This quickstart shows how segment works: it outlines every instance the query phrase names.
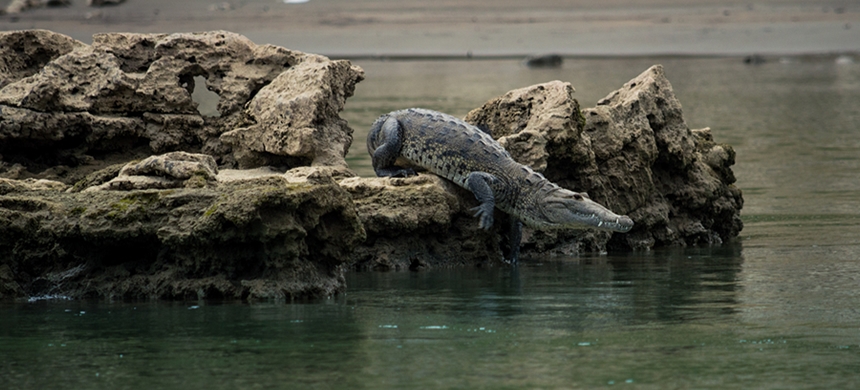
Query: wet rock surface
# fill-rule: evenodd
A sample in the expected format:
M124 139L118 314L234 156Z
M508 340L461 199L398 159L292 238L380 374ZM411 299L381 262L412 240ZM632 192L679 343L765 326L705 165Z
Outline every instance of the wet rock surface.
M430 173L407 178L360 178L350 171L343 157L352 141L352 130L338 114L364 72L352 64L269 45L256 45L241 36L223 31L192 34L98 34L90 46L48 31L0 32L0 212L0 299L44 295L117 299L288 299L329 296L345 289L344 270L414 270L429 267L500 266L508 249L508 217L497 210L492 230L481 230L470 209L478 204L471 193ZM742 227L739 214L743 201L733 176L734 153L730 146L716 143L708 129L690 130L661 67L655 65L599 102L597 107L581 110L569 83L556 81L514 90L470 112L465 119L487 130L520 162L533 167L564 187L584 192L613 211L630 215L637 225L628 234L588 231L524 231L521 256L646 249L658 246L713 245L735 237ZM216 115L201 115L191 93L202 85L219 96Z
M340 185L350 193L355 203L356 209L369 238L355 249L351 262L354 268L362 270L416 270L427 267L437 268L469 265L474 266L489 266L501 264L503 256L498 226L488 232L479 228L477 219L467 210L478 205L472 194L450 182L433 174L422 174L407 178L349 178L341 181Z

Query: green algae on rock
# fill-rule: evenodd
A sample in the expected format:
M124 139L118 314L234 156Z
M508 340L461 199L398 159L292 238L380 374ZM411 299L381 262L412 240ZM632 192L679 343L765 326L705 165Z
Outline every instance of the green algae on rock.
M59 294L75 298L163 298L284 299L329 296L344 289L343 269L351 249L365 238L349 194L324 173L282 174L289 169L313 163L323 172L327 165L346 167L344 157L353 132L338 115L364 71L350 63L270 45L257 45L243 36L225 31L168 34L96 33L90 46L49 30L0 32L0 165L0 252L2 268L0 298ZM195 88L206 88L218 96L218 113L204 117L191 95ZM249 104L256 97L275 96L292 110L289 116L266 114L265 101ZM254 136L253 145L238 137L220 137L239 128ZM249 169L220 176L238 166Z
M7 194L0 202L0 252L5 268L14 274L30 276L16 278L17 289L0 289L4 297L27 295L62 295L79 298L134 299L288 299L329 296L344 289L342 269L352 248L364 240L365 235L348 193L336 184L296 184L279 175L234 181L203 189L64 192L58 191L32 191Z
M503 265L506 215L496 212L499 222L489 231L481 230L469 210L478 204L472 193L429 173L407 178L360 178L348 169L344 158L352 139L352 130L339 114L364 72L350 63L269 45L255 45L243 36L223 31L182 34L97 34L91 46L48 31L0 32L0 155L0 299L42 296L113 299L288 299L326 297L345 290L345 269L395 270L461 266ZM522 255L565 254L686 245L716 245L737 235L743 225L738 217L744 200L731 171L736 156L730 146L716 143L708 129L689 130L662 67L654 66L599 102L596 108L581 109L568 82L554 81L511 91L470 112L465 119L491 133L514 157L565 188L588 192L593 199L634 219L636 226L629 234L586 231L524 231ZM219 96L217 116L200 115L191 94L202 76L205 87Z

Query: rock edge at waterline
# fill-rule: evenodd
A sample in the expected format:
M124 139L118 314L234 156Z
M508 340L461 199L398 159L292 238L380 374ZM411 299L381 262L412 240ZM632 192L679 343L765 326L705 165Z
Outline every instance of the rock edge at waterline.
M502 229L482 231L468 210L477 204L470 193L431 174L399 179L355 177L344 160L354 132L338 114L364 73L357 65L269 45L257 45L239 35L223 31L181 34L97 34L90 46L47 30L0 32L0 237L0 299L45 296L120 299L290 299L333 295L345 289L344 272L349 268L378 270L502 264ZM667 245L717 244L739 234L742 194L734 185L732 147L715 143L708 129L689 130L662 68L656 65L608 96L596 108L581 110L568 83L555 81L512 91L469 113L466 120L489 129L519 162L532 166L560 185L589 193L594 200L633 218L637 225L631 233L526 231L522 254L576 254L592 251L643 249ZM191 94L204 86L218 97L214 112L201 114Z

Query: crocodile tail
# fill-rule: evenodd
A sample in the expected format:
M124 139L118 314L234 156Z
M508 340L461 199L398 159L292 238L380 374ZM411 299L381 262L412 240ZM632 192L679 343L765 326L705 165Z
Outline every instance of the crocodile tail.
M372 157L374 152L378 147L378 137L384 123L389 116L388 114L384 114L375 120L371 126L370 130L368 134L366 142L368 152Z

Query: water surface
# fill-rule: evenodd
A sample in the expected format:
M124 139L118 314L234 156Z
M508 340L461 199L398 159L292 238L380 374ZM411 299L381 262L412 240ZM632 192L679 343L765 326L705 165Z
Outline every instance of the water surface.
M583 107L588 107L655 63L663 63L691 128L711 127L717 141L732 144L737 152L735 172L746 202L742 216L746 225L738 240L715 248L667 249L576 258L530 258L521 267L348 274L348 294L325 301L283 304L38 301L0 304L0 383L4 389L57 388L149 389L154 388L365 388L369 389L434 388L857 388L860 381L860 148L860 64L837 64L834 57L772 59L761 66L745 66L739 58L650 58L568 60L562 69L528 70L515 61L448 61L358 62L368 72L343 114L358 131L348 161L361 175L372 176L364 141L368 126L380 113L415 105L460 115L511 89L556 79L571 82Z
M747 271L748 265L767 253L744 255L738 247L658 251L643 255L591 257L534 262L516 269L498 268L350 274L348 294L329 301L303 304L262 304L37 302L2 307L0 368L6 388L345 388L556 388L634 385L641 388L849 388L857 385L860 343L856 297L838 296L851 285L832 286L834 291L815 291L822 283L791 272ZM810 250L783 257L787 269L804 260L839 264L827 255ZM785 279L800 276L801 286L788 286Z

